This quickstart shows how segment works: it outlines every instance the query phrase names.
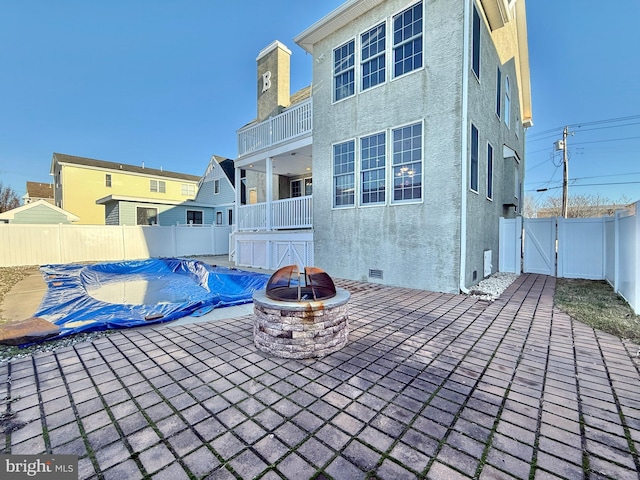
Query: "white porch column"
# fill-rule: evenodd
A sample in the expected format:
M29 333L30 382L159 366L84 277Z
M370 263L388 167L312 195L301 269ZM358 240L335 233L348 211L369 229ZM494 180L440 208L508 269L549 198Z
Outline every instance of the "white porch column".
M268 157L266 160L266 230L271 232L272 228L272 208L273 186L273 164L272 157Z
M241 169L237 167L234 168L235 186L235 195L234 216L233 221L236 226L236 230L238 230L239 224L239 209L241 205Z

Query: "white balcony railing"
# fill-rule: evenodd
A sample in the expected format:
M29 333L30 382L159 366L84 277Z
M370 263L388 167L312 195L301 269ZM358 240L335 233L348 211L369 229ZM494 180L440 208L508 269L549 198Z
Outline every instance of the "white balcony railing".
M312 101L309 99L299 104L286 110L280 114L270 118L258 124L249 126L239 130L237 134L238 138L238 151L240 157L244 155L258 151L311 132L312 130Z
M311 228L313 223L312 196L299 197L279 200L274 201L269 204L265 203L261 203L241 206L238 209L238 231L256 230L306 228ZM269 217L270 222L266 222Z

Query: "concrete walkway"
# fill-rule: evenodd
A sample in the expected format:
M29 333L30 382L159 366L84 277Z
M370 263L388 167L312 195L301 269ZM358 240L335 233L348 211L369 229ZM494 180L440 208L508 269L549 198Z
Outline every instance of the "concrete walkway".
M459 295L443 294L343 281L336 282L353 293L350 305L351 333L347 347L323 359L298 361L268 358L253 347L251 316L185 325L168 325L127 330L98 340L0 365L0 393L4 434L0 435L1 453L22 454L53 453L79 455L79 478L124 479L148 478L177 480L190 478L335 479L475 478L564 479L601 478L638 479L640 470L640 373L633 357L638 346L626 346L618 339L590 328L553 309L554 278L524 274L493 304Z

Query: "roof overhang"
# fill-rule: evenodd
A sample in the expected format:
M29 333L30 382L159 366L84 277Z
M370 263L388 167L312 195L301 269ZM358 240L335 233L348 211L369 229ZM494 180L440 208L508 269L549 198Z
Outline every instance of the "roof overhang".
M492 31L502 27L514 18L514 12L513 10L517 0L480 0L481 3L490 27Z
M346 25L360 16L383 2L385 0L349 0L315 23L294 38L295 43L309 53L313 53L313 48L314 44Z
M211 208L215 207L215 205L195 202L190 200L180 201L173 201L150 198L116 195L109 195L104 197L100 198L95 201L96 204L103 205L113 202L127 202L164 205L194 207Z

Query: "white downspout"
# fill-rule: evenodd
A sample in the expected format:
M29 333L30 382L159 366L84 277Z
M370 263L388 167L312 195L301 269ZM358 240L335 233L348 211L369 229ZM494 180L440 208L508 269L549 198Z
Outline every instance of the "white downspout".
M460 220L460 260L459 287L461 292L468 294L469 292L465 285L466 262L467 210L467 167L468 133L469 129L468 120L468 101L470 49L470 37L471 5L474 0L465 0L464 5L463 40L463 60L462 83L462 101L461 124L461 197Z

